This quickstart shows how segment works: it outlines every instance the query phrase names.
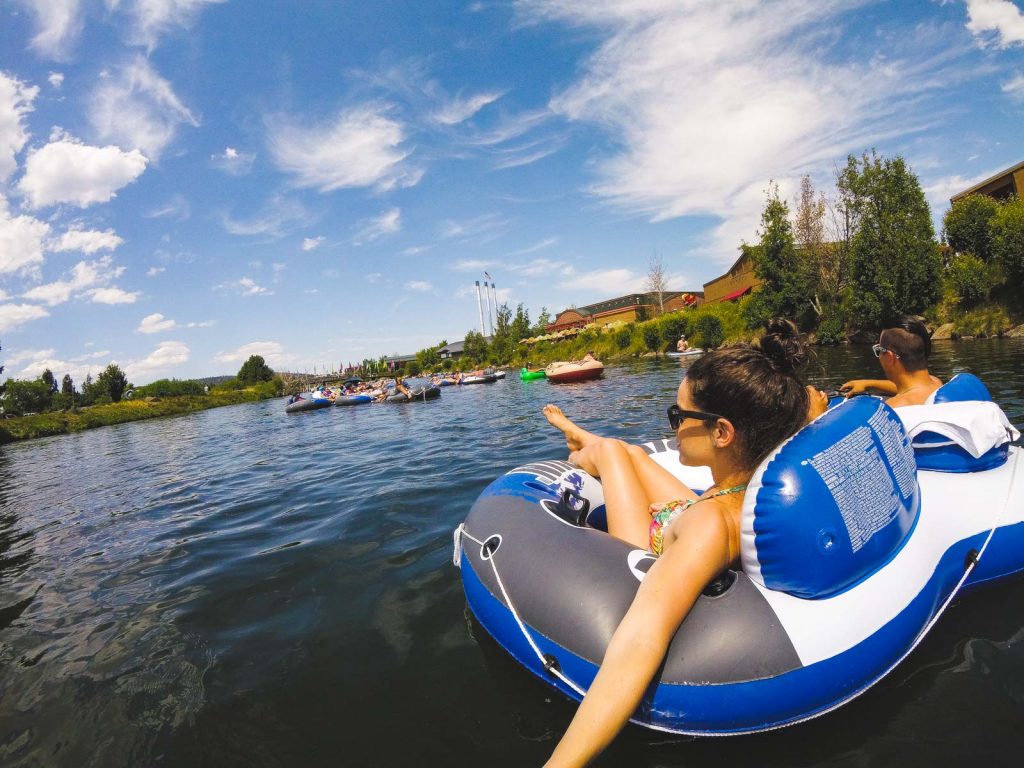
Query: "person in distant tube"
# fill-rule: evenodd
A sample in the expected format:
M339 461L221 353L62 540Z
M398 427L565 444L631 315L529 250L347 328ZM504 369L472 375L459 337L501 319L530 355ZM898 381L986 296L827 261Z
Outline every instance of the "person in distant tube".
M681 335L677 343L676 347L676 351L680 352L684 352L689 350L690 348L685 335Z

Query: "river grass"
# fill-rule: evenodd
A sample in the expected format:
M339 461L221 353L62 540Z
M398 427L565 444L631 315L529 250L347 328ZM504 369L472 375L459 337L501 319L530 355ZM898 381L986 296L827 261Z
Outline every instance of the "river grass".
M49 412L0 420L0 444L36 438L82 431L93 428L159 417L179 415L218 407L262 400L278 396L276 392L268 392L267 388L254 387L236 390L218 390L208 394L126 401L57 412Z

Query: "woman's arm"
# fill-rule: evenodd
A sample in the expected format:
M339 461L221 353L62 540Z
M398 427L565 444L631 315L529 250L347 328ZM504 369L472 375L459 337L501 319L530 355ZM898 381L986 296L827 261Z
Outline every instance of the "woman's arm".
M884 395L892 396L897 394L897 389L896 384L886 379L884 380L853 380L845 382L839 389L840 393L848 397L858 394L861 394L869 390L874 390Z
M613 739L632 715L662 662L671 639L705 586L731 562L728 527L714 502L708 501L682 515L673 525L679 526L678 538L648 571L630 607L611 639L599 671L571 723L548 762L548 766L582 766L594 759Z

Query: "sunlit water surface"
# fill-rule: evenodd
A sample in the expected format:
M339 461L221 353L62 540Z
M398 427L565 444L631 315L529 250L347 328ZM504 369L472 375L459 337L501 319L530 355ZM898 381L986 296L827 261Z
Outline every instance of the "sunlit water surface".
M682 366L662 359L609 369L602 381L560 386L511 378L493 385L445 389L440 400L425 403L340 408L288 416L282 399L0 447L0 765L13 766L540 765L571 716L574 707L521 671L468 619L458 573L450 563L452 533L484 486L499 473L536 457L564 457L564 445L539 414L544 402L554 402L591 429L632 440L666 436L665 407L672 402ZM826 718L775 733L730 739L684 740L631 727L620 737L598 764L640 766L851 766L1020 765L1024 751L1024 581L1013 581L960 600L908 660L868 694ZM1014 422L1024 422L1024 346L1011 340L937 345L932 367L941 377L965 368L981 374ZM811 378L824 388L849 378L881 375L867 348L821 350Z

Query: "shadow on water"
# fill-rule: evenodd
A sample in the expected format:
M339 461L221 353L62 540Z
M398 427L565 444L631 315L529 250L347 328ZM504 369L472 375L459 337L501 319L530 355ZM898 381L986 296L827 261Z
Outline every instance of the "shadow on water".
M559 386L510 378L492 385L446 389L436 402L331 409L288 417L281 401L268 401L4 447L0 453L0 759L4 766L172 765L227 766L482 764L500 766L541 764L571 717L575 706L533 679L468 620L458 571L450 563L452 531L496 474L539 457L563 457L566 448L539 413L551 401L595 431L635 441L668 435L664 408L673 401L684 365L676 360L641 361L609 369L601 381ZM613 744L600 765L683 766L750 764L773 766L945 765L979 759L992 766L1013 764L1024 745L1024 582L1016 581L961 598L904 664L859 700L820 720L766 735L731 739L678 739L631 727ZM973 366L1014 420L1024 420L1023 357L1018 343L936 344L935 367L940 375ZM820 386L877 374L870 350L820 350Z

